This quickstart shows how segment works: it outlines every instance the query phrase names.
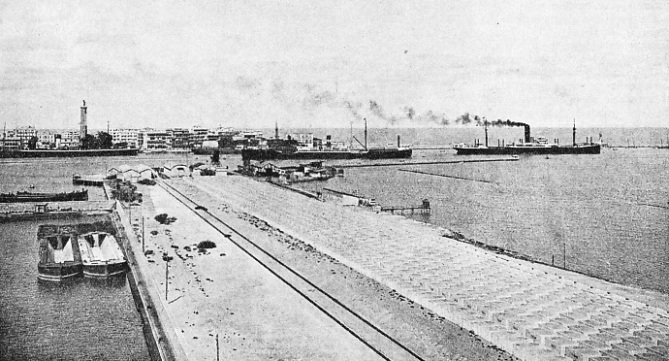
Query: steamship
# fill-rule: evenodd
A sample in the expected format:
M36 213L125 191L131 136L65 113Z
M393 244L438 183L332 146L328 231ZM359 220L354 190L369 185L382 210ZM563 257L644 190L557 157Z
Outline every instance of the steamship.
M299 149L288 141L286 142L276 139L276 145L273 145L268 148L246 148L241 151L243 161L260 160L318 160L341 159L384 159L411 158L412 152L411 148L401 146L399 135L397 147L385 148L367 148L367 124L365 120L364 144L359 141L354 136L353 138L361 144L362 149L345 149L337 150L330 147L325 147L325 149L311 150L307 150Z
M485 144L466 145L462 144L455 145L454 148L458 155L518 155L523 154L536 155L573 154L600 154L601 148L601 143L594 143L590 137L586 143L576 144L576 128L575 123L573 129L573 140L572 145L561 145L553 143L549 143L546 138L540 137L535 139L531 137L530 126L524 123L525 132L523 142L509 144L509 145L488 146L488 129L485 125Z

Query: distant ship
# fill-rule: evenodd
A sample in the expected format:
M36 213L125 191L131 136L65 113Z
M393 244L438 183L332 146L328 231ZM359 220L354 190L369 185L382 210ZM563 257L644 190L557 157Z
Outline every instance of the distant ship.
M71 201L88 201L88 190L83 190L81 191L59 193L41 193L21 192L5 194L5 193L0 194L0 203L15 203L38 202L48 202Z
M339 150L333 149L303 150L296 147L284 144L277 146L266 148L246 148L241 151L243 161L258 160L317 160L340 159L381 159L410 158L412 155L412 149L407 147L401 147L399 135L397 147L385 148L367 148L367 124L365 120L365 139L364 144L359 141L354 137L361 145L364 149L343 149Z
M546 138L540 137L536 139L532 138L530 132L530 126L523 123L525 130L524 142L505 145L504 144L492 147L488 146L488 142L487 125L485 128L485 144L479 144L469 145L459 144L454 147L458 155L511 155L528 154L533 155L540 154L544 155L559 154L600 154L601 148L601 143L593 143L591 139L587 143L576 144L576 128L575 123L573 129L573 140L572 145L561 145L548 142Z
M13 149L0 151L0 158L32 158L55 157L84 157L105 156L103 157L112 156L136 156L138 153L138 149L134 148L128 149L78 149L62 150L58 149L30 150L25 150Z

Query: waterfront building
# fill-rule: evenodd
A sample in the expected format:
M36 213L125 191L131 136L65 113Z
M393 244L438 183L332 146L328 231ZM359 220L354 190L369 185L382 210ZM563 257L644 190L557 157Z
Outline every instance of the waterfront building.
M139 135L140 131L136 129L112 129L109 133L112 137L113 144L123 143L127 144L127 148L139 148Z
M190 149L191 141L191 133L189 129L183 128L170 128L166 130L170 137L171 145L172 149Z
M209 132L209 129L201 127L202 126L195 126L190 129L190 139L191 147L196 148L196 147L200 147L205 140L207 140L207 136Z
M22 149L22 143L23 145L21 138L16 137L12 136L6 136L2 139L0 139L0 150L15 150Z
M171 141L170 134L165 131L153 130L151 131L146 131L142 133L142 150L164 150L171 149Z
M77 149L80 144L80 131L67 130L60 133L58 138L58 133L55 137L55 143L57 149Z
M23 148L27 147L29 141L32 137L36 137L38 133L37 129L33 126L29 126L25 127L19 127L13 130L13 136L18 138L21 140L22 146Z
M38 141L37 148L42 149L51 149L55 148L56 138L56 134L51 131L47 130L43 130L38 133L37 138L38 136Z

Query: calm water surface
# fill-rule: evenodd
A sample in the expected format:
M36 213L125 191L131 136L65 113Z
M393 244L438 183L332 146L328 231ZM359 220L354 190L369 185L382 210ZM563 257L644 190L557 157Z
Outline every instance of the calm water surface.
M107 281L92 282L84 279L63 286L37 281L38 250L37 229L39 224L72 224L73 220L36 221L0 223L0 250L2 254L0 261L0 359L5 360L150 360L142 331L141 319L137 311L125 276ZM101 220L100 218L88 217L87 220Z
M551 263L616 282L669 293L669 149L603 149L601 155L587 156L562 155L521 157L518 162L455 164L346 169L346 177L302 186L313 190L323 186L374 197L383 205L419 204L424 197L432 202L433 211L429 218L416 218L453 229L479 241L520 252L547 263ZM124 158L108 158L20 160L0 160L0 192L20 190L33 183L36 189L62 191L78 189L71 184L71 174L103 173L106 169L126 163L156 166L171 162L209 161L207 156L162 154ZM483 138L482 128L411 129L370 129L370 145L380 146L396 144L396 134L401 135L402 143L420 147L451 145ZM597 138L601 132L603 141L613 145L659 146L668 144L669 129L664 128L610 129L578 129L577 141L582 142L586 136ZM456 155L452 149L442 150L415 150L413 158L405 162L442 160L449 161L477 158ZM532 128L532 135L560 140L561 145L571 143L571 129ZM490 144L502 139L508 143L522 137L522 128L496 128L490 130ZM335 141L348 142L350 129L300 129L321 138L330 133ZM222 161L233 169L241 162L239 156L229 155ZM465 180L405 172L399 170L414 170L469 179ZM89 188L92 199L104 197L100 189ZM362 159L332 163L366 163ZM361 140L361 131L357 129L353 132ZM280 165L292 164L287 162L274 162Z

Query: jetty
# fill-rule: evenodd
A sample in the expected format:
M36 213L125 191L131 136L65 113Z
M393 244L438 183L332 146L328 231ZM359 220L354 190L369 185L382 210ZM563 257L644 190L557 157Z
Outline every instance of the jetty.
M102 187L104 183L104 177L100 175L83 175L75 174L72 179L73 185L77 185L92 186Z
M398 169L399 171L419 174L426 175L448 178L463 180L468 180L477 182L488 183L494 183L494 182L487 180L483 179L479 179L466 177L449 175L429 172L422 171L416 170L402 169Z
M396 211L402 213L406 211L411 212L412 215L414 212L425 213L430 213L431 209L430 207L430 203L428 199L423 199L423 200L421 205L399 206L382 206L381 209L382 212L391 212L393 215Z
M343 164L331 166L337 168L354 168L375 167L398 166L430 165L449 164L474 163L497 162L517 161L520 159L516 156L512 157L496 158L468 159L464 160L442 161L412 162L404 162L382 163L349 164Z
M267 184L240 177L200 179L193 182L177 181L172 184L204 207L214 211L223 203L261 221L264 229L277 229L376 281L423 308L467 329L522 360L627 360L632 359L659 360L669 354L669 297L660 293L620 285L553 267L494 253L457 240L449 231L393 215L360 211L353 207L344 208L331 203L312 201L292 192L283 192Z

